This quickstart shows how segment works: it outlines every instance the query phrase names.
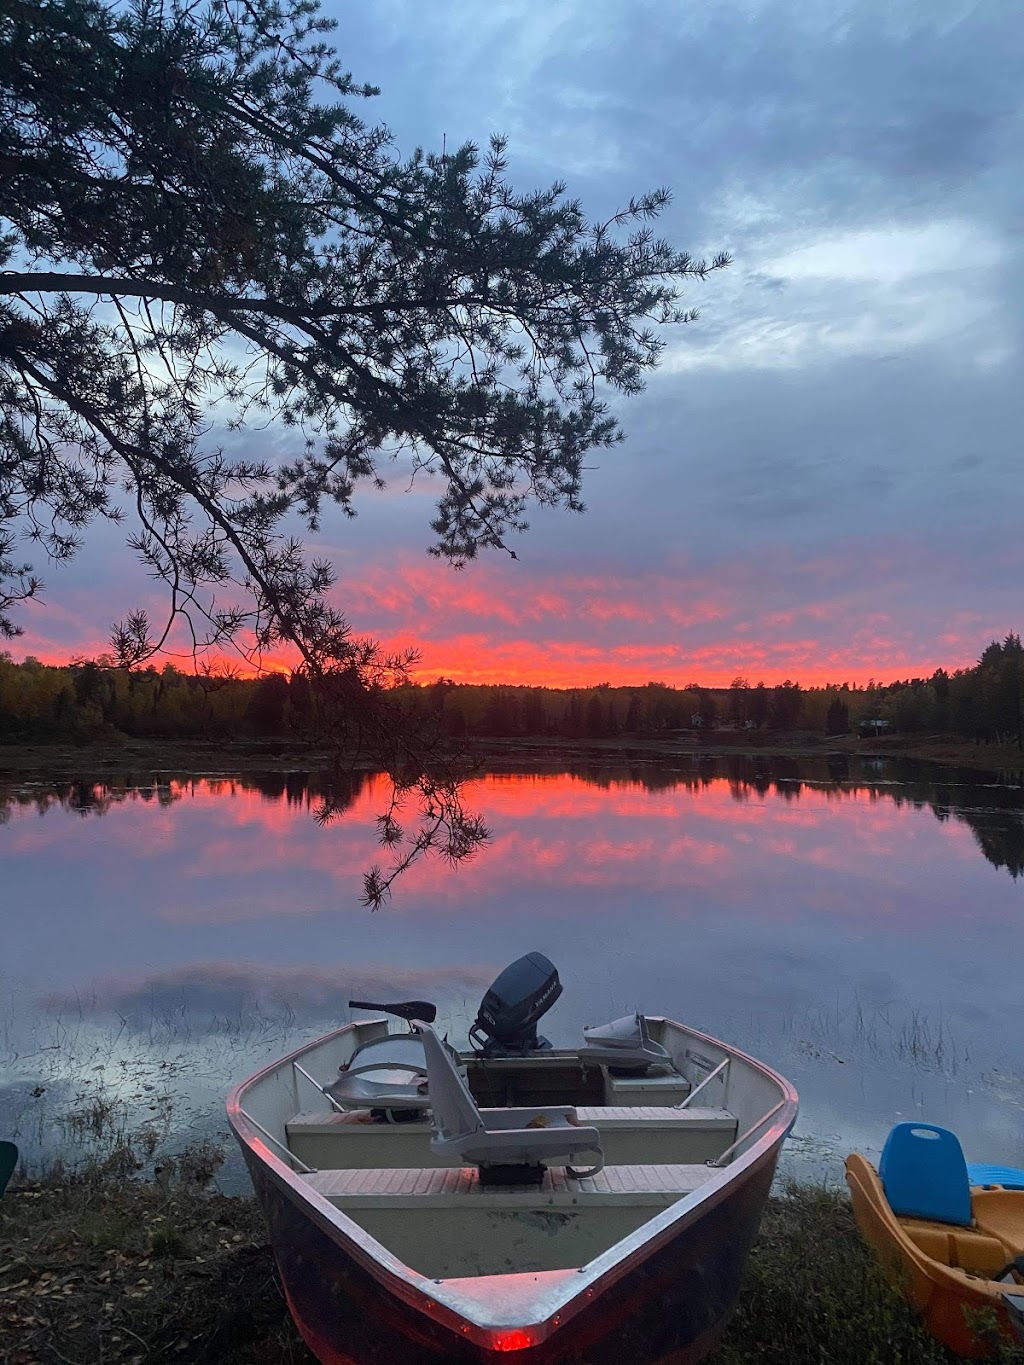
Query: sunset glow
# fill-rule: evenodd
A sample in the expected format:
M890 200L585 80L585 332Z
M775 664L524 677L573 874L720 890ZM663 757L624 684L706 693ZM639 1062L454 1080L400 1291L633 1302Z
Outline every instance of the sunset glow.
M1021 629L1021 474L1012 436L1024 423L1024 388L1018 383L1020 251L1013 124L1020 97L1013 42L995 42L1002 14L922 9L913 24L822 23L803 7L728 7L705 25L686 8L662 8L642 33L615 7L573 7L556 23L534 13L516 22L456 5L443 21L415 6L344 20L343 64L382 86L366 116L391 128L399 152L507 131L511 180L522 191L563 179L589 215L604 219L641 191L665 184L676 194L655 230L696 255L728 250L733 265L685 288L683 303L701 313L691 326L664 329L665 353L644 392L614 405L627 438L619 448L586 453L583 515L527 506L528 530L456 571L426 555L442 484L382 455L383 488L358 484L351 521L327 509L307 548L337 567L334 601L357 635L420 653L415 679L573 688L601 683L727 686L737 675L755 684L886 681L971 666L989 642ZM4 647L54 664L106 651L110 626L141 605L159 630L167 602L124 544L125 528L94 525L71 565L36 564L46 591L17 614L25 634ZM301 451L301 435L273 420L241 434L247 456L274 464ZM164 657L188 669L189 639L179 630ZM679 70L687 64L712 76L680 97ZM285 651L265 658L266 668L288 670L297 660ZM957 67L957 116L951 123L948 71ZM589 33L585 51L574 42L570 10ZM228 654L212 662L247 672L250 665Z
M409 556L387 572L347 580L336 604L347 611L354 635L369 635L388 652L419 651L410 676L422 684L444 677L460 683L507 684L560 688L643 685L653 680L680 688L692 683L723 689L738 676L771 686L789 679L808 687L847 682L855 686L971 666L986 643L1011 629L1012 618L972 611L910 629L891 612L878 611L870 589L852 587L825 595L806 591L851 570L845 561L810 559L795 575L807 600L784 609L754 608L763 593L753 579L732 586L649 573L629 577L565 575L557 584L541 583L527 566L477 565L459 573L434 562L421 563ZM32 630L15 643L14 657L31 654L49 664L65 664L73 657L98 657L110 648L102 633L103 602L89 608L89 618L47 606L32 607ZM176 632L156 665L168 660L188 672L194 665L183 631ZM250 676L254 666L237 653L214 653L205 657L212 666ZM263 670L288 672L299 663L298 653L281 650L263 655Z

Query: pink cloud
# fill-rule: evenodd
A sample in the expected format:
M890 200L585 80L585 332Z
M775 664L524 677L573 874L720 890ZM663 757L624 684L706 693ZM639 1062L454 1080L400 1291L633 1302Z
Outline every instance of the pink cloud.
M679 686L692 682L724 687L737 675L772 685L791 678L806 685L930 674L939 666L951 669L973 663L986 642L1014 626L961 602L922 603L912 582L950 573L950 563L920 545L842 545L832 551L801 556L787 547L764 548L700 566L689 562L629 572L593 570L552 575L520 563L486 560L457 574L444 564L408 554L384 563L343 555L337 600L357 634L370 634L388 649L418 648L421 657L415 675L421 682L448 675L457 681L573 687L597 684L640 685L652 679ZM20 650L59 663L75 653L93 655L105 649L106 607L78 591L69 606L33 609ZM263 661L267 668L288 669L297 659L284 651Z

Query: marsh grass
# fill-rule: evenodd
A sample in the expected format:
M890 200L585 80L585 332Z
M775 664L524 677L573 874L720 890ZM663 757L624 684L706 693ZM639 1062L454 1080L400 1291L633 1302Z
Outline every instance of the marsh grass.
M4 1020L0 1018L0 1073L3 1077L0 1131L21 1146L24 1164L39 1176L58 1153L68 1168L108 1155L113 1148L130 1146L148 1171L157 1149L201 1126L224 1134L222 1096L231 1076L255 1067L262 1059L279 1055L295 1037L295 1011L285 1002L276 1013L263 1013L258 1006L231 1015L194 1016L190 1010L142 1009L130 1017L113 1016L85 1000L69 1011L43 1018L35 1034L4 1038ZM306 1030L312 1036L324 1031L318 1022Z
M922 1071L935 1072L951 1078L970 1068L972 1057L970 1044L958 1036L948 1019L897 1001L883 1005L867 1005L855 992L850 998L837 1000L833 1007L816 1009L792 1015L783 1021L783 1031L796 1039L797 1049L809 1055L818 1055L816 1043L836 1062L848 1060L830 1049L838 1048L864 1055L881 1065L900 1062Z

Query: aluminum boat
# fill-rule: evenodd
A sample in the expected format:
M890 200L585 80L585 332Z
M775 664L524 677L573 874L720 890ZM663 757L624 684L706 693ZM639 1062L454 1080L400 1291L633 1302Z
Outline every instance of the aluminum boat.
M230 1092L227 1112L261 1203L289 1308L306 1343L324 1365L429 1365L515 1359L522 1365L611 1365L697 1362L713 1350L736 1299L745 1259L758 1228L782 1145L796 1118L797 1094L781 1074L730 1046L669 1018L636 1015L586 1031L578 1048L554 1048L536 1033L536 1023L562 992L556 970L542 954L532 952L504 971L485 996L465 1050L456 1051L433 1027L437 1011L429 1002L351 1003L379 1013L346 1024L261 1070Z

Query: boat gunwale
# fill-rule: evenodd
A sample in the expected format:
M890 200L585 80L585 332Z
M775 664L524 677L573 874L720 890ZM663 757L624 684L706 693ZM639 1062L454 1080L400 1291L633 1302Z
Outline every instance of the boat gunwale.
M795 1087L772 1067L713 1036L663 1016L647 1016L653 1022L670 1023L696 1041L723 1049L731 1058L745 1063L778 1086L782 1096L780 1106L755 1142L690 1194L683 1197L581 1267L541 1272L534 1277L549 1279L547 1292L537 1294L530 1318L517 1312L515 1325L530 1331L533 1345L539 1345L555 1330L713 1208L753 1176L776 1153L795 1122L799 1102ZM510 1326L499 1311L489 1313L478 1295L459 1292L457 1276L438 1282L404 1263L385 1246L313 1188L267 1145L243 1108L243 1096L250 1087L317 1048L364 1023L388 1022L372 1018L347 1022L265 1066L232 1088L227 1097L227 1117L236 1137L294 1203L379 1282L408 1305L485 1347L493 1346L493 1334ZM471 1277L478 1281L510 1279L515 1275Z

